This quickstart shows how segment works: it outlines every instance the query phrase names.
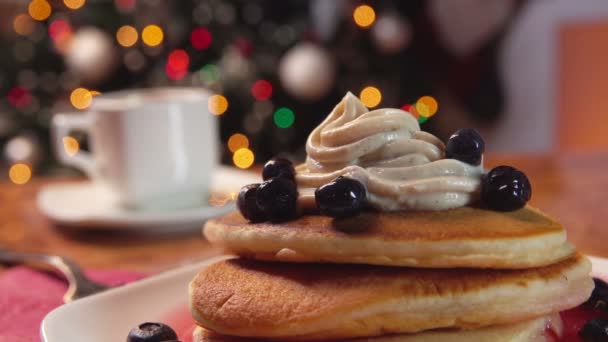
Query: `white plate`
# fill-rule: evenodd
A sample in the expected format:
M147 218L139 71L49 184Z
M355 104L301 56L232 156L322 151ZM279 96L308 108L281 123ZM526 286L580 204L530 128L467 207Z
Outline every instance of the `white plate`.
M223 256L206 260L120 287L64 305L50 312L44 319L41 326L41 337L44 342L104 342L125 341L129 331L135 326L146 321L171 323L172 314L183 313L187 310L188 292L187 287L190 281L201 269L210 264L229 257Z
M111 193L107 188L90 181L76 183L50 184L39 191L37 201L39 209L53 222L63 226L81 229L142 229L147 230L154 229L171 228L171 230L198 229L206 219L223 214L234 209L234 202L229 202L225 205L220 207L210 206L181 210L163 211L146 211L124 210L116 204ZM260 181L260 176L254 173L226 167L219 167L214 174L212 180L212 192L225 194L236 193L244 185Z
M44 318L41 328L41 334L44 342L97 342L124 341L131 328L139 323L147 321L158 321L172 323L172 317L177 312L182 312L186 311L188 298L187 285L196 273L209 264L227 258L226 256L210 259L196 264L190 265L137 282L67 304L52 311ZM593 274L608 275L608 259L590 257L593 264Z

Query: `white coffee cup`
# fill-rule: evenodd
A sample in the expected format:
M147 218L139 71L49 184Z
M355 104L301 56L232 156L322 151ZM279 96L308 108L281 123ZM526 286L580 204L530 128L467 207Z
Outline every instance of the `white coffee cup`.
M58 114L53 117L52 128L55 151L60 161L82 170L95 181L105 184L115 194L118 204L126 208L151 210L184 208L200 206L207 201L212 171L218 163L218 144L217 119L208 112L207 100L210 94L205 89L191 88L157 88L120 91L103 94L95 97L87 112L72 114ZM71 156L64 147L63 139L76 129L86 131L89 136L90 152L81 151Z

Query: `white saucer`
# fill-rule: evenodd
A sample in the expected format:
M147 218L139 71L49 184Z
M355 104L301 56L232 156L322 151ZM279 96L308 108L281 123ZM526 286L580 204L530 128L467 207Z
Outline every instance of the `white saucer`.
M199 229L204 221L212 217L226 213L234 209L234 201L230 201L222 206L207 206L189 209L165 211L147 211L125 210L116 204L110 191L103 186L90 181L46 185L38 194L37 203L41 212L56 224L67 227L82 229L112 229L157 230L167 228L173 230ZM211 192L227 194L237 192L244 185L261 181L261 177L254 173L227 167L219 167L213 175Z

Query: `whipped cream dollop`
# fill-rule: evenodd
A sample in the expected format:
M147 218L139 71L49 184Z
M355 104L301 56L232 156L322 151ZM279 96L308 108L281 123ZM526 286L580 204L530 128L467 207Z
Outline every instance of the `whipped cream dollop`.
M473 166L455 159L445 159L445 145L434 135L421 131L417 119L410 113L400 109L386 108L369 111L359 99L349 92L322 123L314 129L308 138L306 146L307 155L306 162L296 168L296 180L300 194L299 202L302 207L314 207L314 191L319 187L330 182L341 175L356 179L367 187L367 202L376 209L389 211L400 210L440 210L466 206L479 198L483 165Z

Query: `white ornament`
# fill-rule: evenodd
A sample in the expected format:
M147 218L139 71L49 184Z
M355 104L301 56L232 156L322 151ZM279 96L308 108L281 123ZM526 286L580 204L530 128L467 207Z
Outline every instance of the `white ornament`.
M104 32L96 28L90 27L86 27L77 31L74 35L70 43L65 56L67 65L87 84L97 84L107 78L116 65L116 49L110 37Z
M371 33L374 43L381 52L389 54L398 52L408 46L411 41L412 35L411 28L408 22L403 18L396 15L390 14L381 16L375 23L371 30Z
M288 51L281 60L279 68L279 77L282 84L291 95L303 100L316 100L328 94L335 82L335 66L331 57L324 49L317 45L310 43L300 43Z

